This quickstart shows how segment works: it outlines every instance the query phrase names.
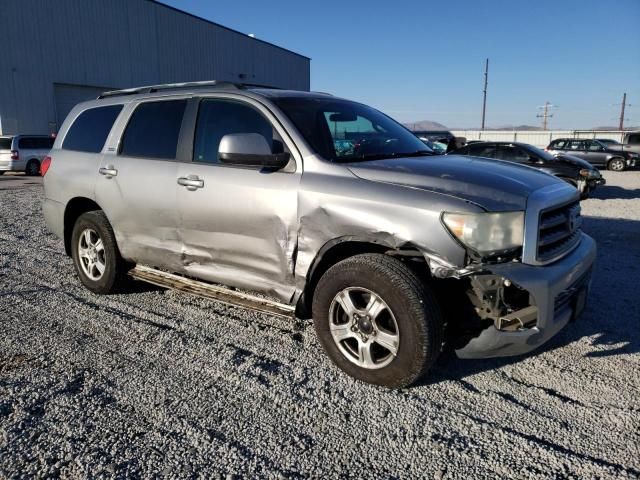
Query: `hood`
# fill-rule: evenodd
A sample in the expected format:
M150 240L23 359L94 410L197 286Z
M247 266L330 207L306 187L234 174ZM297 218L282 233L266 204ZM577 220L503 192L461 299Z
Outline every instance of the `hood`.
M561 154L556 156L556 160L565 163L573 165L577 167L593 170L596 168L587 161L575 156L569 155Z
M550 184L563 182L552 176L530 167L516 165L512 163L466 156L447 155L440 156L401 158L350 163L345 165L357 176L367 180L395 184L450 195L476 204L490 211L524 210L528 196L534 191Z

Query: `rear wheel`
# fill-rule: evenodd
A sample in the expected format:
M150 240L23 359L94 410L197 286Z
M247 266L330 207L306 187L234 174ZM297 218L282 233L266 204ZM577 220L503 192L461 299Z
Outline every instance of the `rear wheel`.
M128 265L121 257L116 243L113 231L106 217L102 211L93 211L82 214L74 225L71 242L72 254L76 271L81 281L87 288L95 293L104 294L114 293L125 289L129 282L127 275Z
M351 376L366 382L393 388L398 388L412 384L429 369L440 353L442 345L443 325L442 315L432 293L407 266L397 259L381 254L364 254L349 258L333 266L322 276L315 291L313 303L313 315L315 330L324 349L336 365Z
M35 176L39 175L40 166L40 162L35 159L31 159L27 164L25 170L26 175L31 176Z
M609 161L607 166L609 170L616 171L624 171L626 166L625 163L624 159L617 157L613 158Z

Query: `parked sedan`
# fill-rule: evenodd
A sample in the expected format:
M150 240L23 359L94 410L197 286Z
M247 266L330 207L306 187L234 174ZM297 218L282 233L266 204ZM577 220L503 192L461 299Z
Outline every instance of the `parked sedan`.
M517 142L475 142L452 153L455 154L491 158L517 163L533 167L560 178L566 181L578 189L581 193L582 198L587 198L589 193L598 186L606 183L599 170L583 159L563 154L556 156L531 145Z
M625 151L618 149L611 148L598 140L561 138L553 140L545 150L555 155L567 154L581 158L587 161L592 165L604 167L610 170L619 171L634 167L638 161L639 157L638 153Z

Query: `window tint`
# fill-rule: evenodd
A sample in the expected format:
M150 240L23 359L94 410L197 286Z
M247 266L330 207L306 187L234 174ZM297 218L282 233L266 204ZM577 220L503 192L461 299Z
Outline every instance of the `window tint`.
M524 163L529 161L529 154L520 148L515 146L507 145L498 145L497 150L496 158L509 161L520 163Z
M488 158L494 158L495 152L495 145L491 144L472 144L469 148L469 155Z
M0 137L0 150L11 150L12 138L10 137Z
M193 160L196 162L219 163L218 148L223 135L242 133L256 133L262 135L275 153L279 153L274 150L273 146L277 144L281 153L283 146L280 141L274 142L274 133L271 123L258 112L249 106L238 102L215 99L217 100L203 100L200 105L195 136Z
M598 142L592 141L587 141L585 143L589 151L599 151L603 150L603 147Z
M569 142L568 141L568 146L566 148L570 150L585 150L584 141L577 140L573 140Z
M557 149L561 149L565 148L566 142L565 140L556 140L551 143L551 148Z
M79 115L70 128L63 142L62 147L64 149L95 153L99 153L102 149L115 120L122 109L123 105L109 105L111 106L99 107L86 110Z
M628 144L635 145L640 145L640 134L631 134L633 135L629 135L628 142Z
M187 100L171 100L169 101L147 102L139 105L132 115L122 137L120 155L127 156L166 159L175 159L179 135Z
M20 137L19 142L18 148L23 149L48 149L52 148L54 141L52 138L44 137Z

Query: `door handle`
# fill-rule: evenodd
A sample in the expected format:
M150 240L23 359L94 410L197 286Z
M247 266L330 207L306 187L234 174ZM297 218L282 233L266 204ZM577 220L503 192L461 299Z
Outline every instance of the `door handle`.
M190 175L186 177L180 177L177 179L177 183L182 186L185 186L188 190L193 191L199 188L204 188L204 182L205 181L194 175Z
M107 178L111 178L115 176L117 176L118 171L111 165L106 166L108 167L103 167L99 168L99 173L102 175L106 176Z

